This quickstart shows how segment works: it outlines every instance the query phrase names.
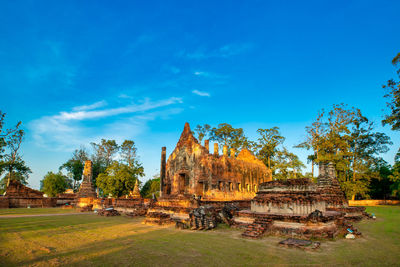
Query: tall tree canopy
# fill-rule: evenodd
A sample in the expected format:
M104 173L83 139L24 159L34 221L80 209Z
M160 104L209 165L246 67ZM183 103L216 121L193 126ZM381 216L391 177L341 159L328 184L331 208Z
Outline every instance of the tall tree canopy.
M102 139L100 143L96 143L92 142L91 144L94 151L94 152L91 157L93 165L92 164L93 176L93 181L96 186L96 180L99 174L105 172L106 168L110 166L112 164L113 160L113 159L118 152L119 151L119 147L115 140L110 140Z
M197 125L195 129L196 134L197 132L197 137L200 143L202 143L202 140L207 137L210 133L211 129L211 126L207 124L203 124L205 125Z
M24 136L24 131L20 127L22 122L18 122L13 128L7 129L3 129L5 124L5 116L6 114L0 111L0 173L1 177L0 186L0 191L3 193L8 183L12 179L17 180L23 184L27 184L27 180L31 171L29 167L27 167L20 153L21 146Z
M274 165L271 161L277 154L279 150L279 146L282 145L285 139L281 134L278 127L275 127L267 129L258 129L257 132L260 136L257 143L256 147L257 153L258 158L264 162L266 166L270 168Z
M160 177L158 176L156 176L152 178L154 179L149 179L143 186L140 193L141 193L142 197L146 198L150 198L154 195L153 194L157 197L159 196L160 186Z
M396 81L395 79L390 79L383 87L388 91L384 96L388 99L387 106L389 109L389 114L385 115L384 119L382 121L383 125L387 124L391 125L392 129L397 131L400 130L400 80ZM393 58L392 63L397 68L397 74L400 79L400 52Z
M213 127L210 132L210 140L215 141L223 145L229 146L228 147L228 149L234 149L237 151L243 148L248 148L252 145L251 144L248 139L244 134L244 132L242 128L233 128L230 124L226 123L222 123L217 126L218 127Z
M78 186L78 182L82 179L82 175L85 161L89 158L88 154L84 147L79 148L81 149L76 149L73 153L72 158L70 159L62 165L59 167L60 171L64 169L67 171L68 175L73 181L73 189L76 190Z
M120 197L126 195L128 195L131 190L133 190L136 180L140 177L144 175L143 168L138 168L134 169L125 164L115 161L108 167L107 167L104 173L99 174L96 181L97 185L102 191L103 195L111 195L114 197Z
M366 197L369 190L370 179L377 174L373 171L373 167L376 161L379 160L379 154L387 152L391 143L390 138L383 133L374 131L374 125L363 115L359 109L348 108L345 104L336 105L327 113L320 113L315 122L310 126L306 128L307 136L306 141L298 145L307 149L312 150L313 161L317 163L322 162L334 162L340 183L347 196L354 199L356 195Z
M65 192L66 189L71 187L72 185L72 180L65 176L60 172L56 173L50 172L48 172L44 177L42 181L41 182L41 191L48 195L50 197L55 197L59 194Z

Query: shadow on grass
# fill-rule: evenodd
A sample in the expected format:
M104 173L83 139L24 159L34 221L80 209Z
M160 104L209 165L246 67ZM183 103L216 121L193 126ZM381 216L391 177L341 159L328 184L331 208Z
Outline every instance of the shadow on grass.
M4 219L0 220L0 232L7 233L22 233L30 231L43 231L58 230L63 228L63 230L78 231L83 231L88 229L101 228L107 226L112 226L129 222L130 219L125 217L113 218L106 218L95 215L69 215L62 218L62 219L58 216L33 217L27 218L14 218Z
M103 263L100 258L107 257L107 255L117 253L123 255L128 255L134 253L133 247L139 243L147 239L156 239L160 232L164 232L164 229L146 227L145 231L146 235L141 235L142 231L138 228L135 230L140 230L136 233L127 235L122 237L100 241L94 241L82 246L63 252L55 252L51 251L48 255L40 256L30 260L19 262L12 262L8 261L8 265L36 265L42 262L50 263L55 261L59 264L75 265L79 266L86 265L91 262L98 262L98 265L104 265L104 261ZM169 235L174 234L171 231Z

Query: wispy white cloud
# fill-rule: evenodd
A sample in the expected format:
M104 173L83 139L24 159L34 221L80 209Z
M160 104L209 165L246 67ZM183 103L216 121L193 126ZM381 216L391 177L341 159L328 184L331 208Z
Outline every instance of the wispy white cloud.
M75 111L79 111L92 110L98 108L103 107L107 105L107 102L104 100L100 101L99 101L92 104L79 106L73 108L72 110Z
M250 43L231 43L233 44L228 44L216 49L212 50L199 49L193 52L188 53L184 52L179 53L180 56L183 56L187 58L192 59L198 60L212 58L226 58L234 56L248 51L254 48L254 44Z
M203 71L196 71L192 74L198 77L210 78L215 79L223 80L228 78L229 77L225 75L221 75L216 73L207 72Z
M204 76L208 77L209 75L209 73L200 71L195 71L193 74L197 76Z
M193 89L192 93L203 97L210 97L210 93L204 91L194 90Z
M182 103L182 99L177 97L173 97L164 100L156 101L152 101L146 98L143 103L139 104L133 104L121 107L99 110L84 110L68 112L61 112L53 118L60 120L78 120L93 119L107 117L124 114L137 112L141 112L177 103Z
M76 107L72 108L72 111L63 111L51 116L45 116L33 121L29 123L29 128L34 140L35 144L48 149L62 151L71 151L82 144L88 144L91 142L106 138L112 139L129 138L141 133L147 129L147 122L157 118L168 119L166 116L176 114L182 112L182 108L172 107L176 104L182 103L182 98L172 97L170 98L153 101L149 99L145 99L137 104L133 103L124 106L105 109L99 109L104 106L105 101L100 101L93 104ZM94 119L98 119L95 124L89 122Z

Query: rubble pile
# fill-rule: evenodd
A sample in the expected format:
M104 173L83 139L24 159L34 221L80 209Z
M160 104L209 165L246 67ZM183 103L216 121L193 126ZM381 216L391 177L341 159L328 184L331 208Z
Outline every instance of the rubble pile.
M231 225L234 223L233 220L233 219L235 212L239 211L239 210L238 206L233 203L226 203L219 214L221 218L227 225Z
M170 224L173 222L169 214L164 213L160 212L148 212L146 216L145 224L150 224L163 225Z
M190 227L190 221L183 219L173 219L175 222L175 228L183 230L185 229L189 229Z
M345 237L350 234L350 235L354 235L354 237L361 237L362 233L355 227L352 224L345 222L342 225L342 227L340 233L339 232L340 236L341 236Z
M93 205L86 205L88 206L84 206L80 208L79 209L80 212L88 212L92 211Z
M193 230L209 230L215 228L217 225L217 213L215 209L215 208L208 206L201 206L201 207L194 209L189 213L190 223L190 228Z
M261 238L264 233L265 233L272 223L272 220L267 218L264 218L260 217L262 218L257 218L253 223L247 226L247 228L243 234L242 232L242 237L256 239Z
M130 217L145 216L148 210L146 207L142 206L137 208L136 207L133 211L129 212L126 212L125 214Z
M98 210L97 214L101 216L107 216L105 217L115 216L119 216L121 215L118 211L113 208L105 208L107 209L102 209Z
M298 248L306 250L312 250L316 249L320 247L320 242L312 242L314 241L300 239L288 238L288 239L281 241L278 245L283 247L292 248Z

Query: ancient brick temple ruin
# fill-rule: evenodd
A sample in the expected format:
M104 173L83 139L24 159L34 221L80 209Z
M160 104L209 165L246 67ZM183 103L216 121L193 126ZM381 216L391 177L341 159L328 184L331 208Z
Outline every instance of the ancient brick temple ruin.
M57 198L48 198L43 196L43 192L38 191L28 187L15 180L10 180L9 184L7 185L6 192L4 196L0 197L0 208L23 208L32 207L30 208L39 207L52 207L56 206Z
M141 198L139 187L139 182L140 181L136 180L134 188L129 194L129 197L132 198L136 199L137 198Z
M97 195L94 188L92 178L93 180L92 167L92 161L88 160L86 162L85 160L84 170L82 176L82 182L80 186L79 190L76 195L76 198L95 198L98 196Z
M265 234L273 234L306 237L317 237L330 238L334 237L349 227L346 223L351 220L359 220L365 216L363 207L349 207L348 203L336 177L336 171L332 163L319 163L318 183L314 183L309 179L290 179L277 181L272 181L271 173L262 162L257 159L247 150L242 150L236 157L236 151L231 150L228 156L228 148L223 146L223 155L218 154L218 144L214 144L214 154L209 154L209 143L206 139L204 146L199 143L192 133L187 122L176 147L166 162L166 148L162 147L161 162L161 169L160 198L153 203L147 214L146 223L159 224L176 223L177 227L185 228L190 227L194 229L209 229L211 225L215 225L216 217L229 224L246 229L243 237L258 238Z
M193 135L188 123L186 123L177 145L166 162L166 148L162 147L160 177L160 197L148 214L148 222L153 222L157 221L157 217L165 219L163 214L170 214L172 219L188 219L191 211L201 205L211 205L220 208L227 203L234 203L243 208L250 208L250 200L254 198L258 189L259 184L265 182L272 180L272 173L266 166L246 149L243 149L236 157L236 152L234 149L228 150L227 146L223 146L223 154L219 155L218 143L214 143L214 153L209 153L209 141L206 139L203 147ZM153 216L158 213L161 216Z
M129 194L129 196L122 198L98 198L93 184L92 163L89 159L85 163L83 172L82 177L82 182L80 186L79 191L75 194L76 198L75 205L83 211L94 209L113 208L121 212L138 214L143 215L147 210L144 204L145 200L140 196L139 185L137 180L134 187L134 188Z
M203 147L193 135L187 122L183 131L177 145L165 164L166 148L162 148L161 179L161 198L168 198L182 196L200 196L204 200L248 200L254 197L258 189L258 184L272 180L271 172L263 163L250 153L247 149L243 149L236 158L236 151L232 148L228 156L228 146L223 146L223 155L219 155L218 144L214 142L214 154L209 154L209 141L206 139Z
M243 210L238 212L234 219L238 225L246 226L247 228L243 235L245 237L257 238L265 233L294 236L317 237L327 237L331 238L337 235L343 228L344 219L352 219L359 220L363 217L364 207L349 207L344 194L341 190L336 177L336 172L332 163L320 163L319 167L320 171L317 184L313 183L308 179L290 179L282 181L272 181L261 184L256 196L252 201L250 210Z

